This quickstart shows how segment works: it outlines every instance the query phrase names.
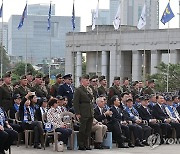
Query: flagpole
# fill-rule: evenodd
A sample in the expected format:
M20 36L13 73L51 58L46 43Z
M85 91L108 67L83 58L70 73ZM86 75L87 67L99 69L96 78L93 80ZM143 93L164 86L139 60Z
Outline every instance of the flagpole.
M169 92L169 72L170 58L170 44L169 46L170 42L169 34L170 36L169 31L169 21L168 24L168 60L167 73L167 92Z
M96 76L98 74L98 51L97 51L97 46L98 46L98 24L97 25L95 25L97 29L97 31L96 31L97 33L96 34L97 35L97 41L96 41ZM99 0L98 0L98 11L99 11ZM98 12L98 16L99 16L99 12ZM96 20L97 20L98 18ZM97 10L96 11L97 11ZM97 13L97 12L96 12ZM96 21L97 22L97 21Z
M74 27L73 22L75 21L72 22L73 34L73 61L74 65L72 66L74 66L73 73L73 79L76 80L75 75L76 71L75 70L75 57L74 44ZM74 6L75 0L73 0L73 10L74 8ZM73 17L73 11L72 13L72 19ZM73 82L76 83L76 82L77 81ZM76 10L74 10L74 11L75 11ZM74 19L73 18L73 20L74 20Z
M146 81L146 48L145 50L146 46L146 43L145 45L146 41L146 24L144 27L144 48L143 55L144 53L143 61L143 65L144 63L143 68L143 78L145 84ZM144 4L146 7L146 0L144 0ZM145 12L145 14L146 14L146 13Z
M26 28L25 28L25 33L26 33L26 49L25 49L25 76L27 74L27 21L26 21ZM27 0L26 0L26 6L28 2L27 2ZM26 9L26 11L28 10ZM27 12L26 15L27 15ZM27 18L27 17L26 17ZM26 19L27 20L27 19Z
M1 12L2 16L2 37L1 35L2 39L1 46L2 46L1 51L1 77L2 79L3 69L3 48L4 50L3 45L3 8L4 10L3 4L3 0L2 1L2 8Z

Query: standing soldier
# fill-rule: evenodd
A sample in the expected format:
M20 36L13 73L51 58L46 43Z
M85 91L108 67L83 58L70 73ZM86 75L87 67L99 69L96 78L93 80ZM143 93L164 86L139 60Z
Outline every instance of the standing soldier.
M93 103L95 103L96 99L98 96L98 88L97 90L98 86L98 76L94 75L96 76L94 76L91 78L90 79L90 86L88 86L92 89L93 93Z
M117 95L120 101L121 97L122 89L121 90L120 83L120 77L114 77L113 87L112 85L109 89L108 99L110 103L111 98L115 95Z
M56 97L58 93L59 86L63 83L63 79L61 75L62 74L57 74L56 77L56 83L55 84L51 86L50 93L51 96Z
M70 74L66 74L68 75L63 76L64 82L65 83L59 86L58 95L62 96L64 97L65 95L68 99L67 109L68 107L68 109L72 107L72 101L74 93L74 87L72 85L72 75Z
M32 83L33 79L32 72L28 72L26 76L27 80L27 86L30 90L32 87Z
M80 86L76 89L73 100L76 117L80 120L80 125L78 139L79 150L91 150L89 146L88 145L88 138L90 138L92 125L94 112L93 109L93 105L92 101L93 97L92 90L89 86L89 75L85 75L81 77L80 82Z
M108 94L107 84L107 80L106 80L105 76L100 76L99 79L100 86L98 88L98 92L99 96L102 95L107 96Z
M5 74L3 79L4 81L3 85L0 87L0 106L2 106L6 112L11 108L13 103L12 100L13 89L11 85L11 73L9 72Z
M129 92L131 92L130 89L129 82L129 78L128 77L124 77L123 80L123 87L122 85L123 92L131 93Z
M144 94L146 94L150 95L155 94L155 90L154 89L155 85L154 81L155 82L154 80L149 80L148 83L148 87L145 89Z
M21 98L22 98L27 95L27 94L29 90L27 87L27 83L28 83L27 79L25 75L23 75L20 79L20 87L19 87L15 89L14 94L20 94Z

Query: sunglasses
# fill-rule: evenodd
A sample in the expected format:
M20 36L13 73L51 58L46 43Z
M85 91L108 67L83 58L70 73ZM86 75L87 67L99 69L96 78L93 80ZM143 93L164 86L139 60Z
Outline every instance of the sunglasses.
M92 82L97 82L99 80L92 80Z

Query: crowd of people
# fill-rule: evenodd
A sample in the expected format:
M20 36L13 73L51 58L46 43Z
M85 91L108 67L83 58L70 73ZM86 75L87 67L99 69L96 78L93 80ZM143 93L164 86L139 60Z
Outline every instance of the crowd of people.
M171 138L173 129L176 131L176 138L180 139L180 94L174 95L156 93L154 88L155 84L154 80L148 80L145 86L142 81L134 81L130 86L130 80L126 77L122 79L122 84L120 77L114 77L114 79L111 87L107 87L107 81L105 76L95 76L83 75L79 80L80 86L75 88L73 85L72 74L65 74L67 75L56 74L56 83L51 86L49 76L43 76L40 74L33 76L31 72L21 77L18 83L11 85L11 72L7 72L0 82L0 154L4 154L9 148L17 139L18 133L23 133L24 130L34 130L34 140L33 144L35 149L40 149L43 138L46 131L45 125L43 119L43 115L47 114L47 122L51 124L52 128L51 129L61 133L59 140L66 144L68 143L68 139L74 130L78 130L78 142L79 150L91 150L90 144L88 142L93 132L95 134L94 143L94 149L103 149L105 148L102 143L107 131L112 132L112 136L113 142L117 143L118 148L132 148L136 146L142 147L144 146L148 146L148 137L153 134L159 134L161 139L161 143L163 143L163 138ZM60 116L62 112L71 112L76 115L74 127L70 127L64 122ZM12 123L11 119L16 119L16 115L18 112L20 123Z

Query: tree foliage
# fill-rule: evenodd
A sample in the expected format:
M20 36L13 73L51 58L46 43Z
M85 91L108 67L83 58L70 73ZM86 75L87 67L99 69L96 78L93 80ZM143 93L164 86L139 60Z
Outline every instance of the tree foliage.
M156 81L156 90L159 91L163 92L167 91L167 79L168 65L162 62L161 64L156 67L158 69L158 73L154 74L148 77L151 79L155 79ZM168 76L169 82L169 86L168 91L171 91L172 92L180 89L180 64L169 64L169 78Z

